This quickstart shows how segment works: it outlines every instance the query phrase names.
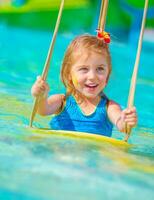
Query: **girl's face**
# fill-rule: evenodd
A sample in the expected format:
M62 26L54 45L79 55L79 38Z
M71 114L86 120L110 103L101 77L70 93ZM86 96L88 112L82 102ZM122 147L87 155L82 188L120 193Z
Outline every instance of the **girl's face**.
M104 88L106 85L109 72L109 68L108 68L106 56L97 53L94 53L90 54L85 54L79 57L79 58L72 67L71 70L70 77L74 85L75 89L87 98L89 99L93 99L97 97Z

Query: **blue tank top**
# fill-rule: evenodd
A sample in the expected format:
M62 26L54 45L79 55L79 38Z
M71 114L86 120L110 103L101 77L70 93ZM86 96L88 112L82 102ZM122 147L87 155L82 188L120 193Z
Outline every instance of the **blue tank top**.
M95 110L92 114L88 115L83 114L74 97L73 96L69 96L66 100L65 106L64 107L62 111L58 114L53 116L50 122L50 125L51 129L56 130L64 130L71 131L86 132L96 134L98 134L110 137L112 134L112 130L113 126L111 122L109 121L106 110L106 105L108 100L107 97L103 96L100 101Z

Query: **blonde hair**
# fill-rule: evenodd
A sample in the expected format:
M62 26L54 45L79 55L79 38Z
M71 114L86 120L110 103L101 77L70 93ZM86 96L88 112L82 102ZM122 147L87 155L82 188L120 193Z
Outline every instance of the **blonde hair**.
M111 59L109 51L108 45L101 40L96 37L96 36L89 35L85 34L87 35L82 35L77 37L71 42L66 51L64 57L61 70L61 79L63 83L66 88L66 96L68 96L71 94L76 95L76 91L73 84L71 79L70 79L69 75L71 71L71 67L81 55L85 52L93 52L104 55L106 57L109 70L109 72L107 80L108 80L111 72Z

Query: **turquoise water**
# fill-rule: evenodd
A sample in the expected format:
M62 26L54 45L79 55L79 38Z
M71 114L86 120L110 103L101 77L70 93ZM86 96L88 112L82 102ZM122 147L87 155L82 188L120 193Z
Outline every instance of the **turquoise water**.
M98 142L91 140L60 136L56 135L42 134L38 130L28 128L30 114L32 107L32 98L30 94L30 88L37 75L41 74L51 37L51 33L38 31L32 31L14 28L9 28L2 24L0 26L0 51L0 131L0 199L11 200L16 200L20 199L25 200L61 200L65 199L70 200L76 200L129 199L135 200L136 198L152 200L154 197L154 146L154 102L153 98L154 90L154 63L153 58L154 48L154 44L144 40L136 90L135 103L138 111L139 119L138 126L132 132L129 142L134 145L128 148L120 147L116 147L110 144ZM109 96L117 101L124 107L126 106L130 79L135 60L136 49L131 45L113 41L110 47L112 56L113 72L108 86L106 92ZM51 87L51 93L57 93L65 91L59 80L59 75L60 67L64 52L69 42L76 35L69 33L61 33L58 36L49 75L48 81ZM42 118L37 116L34 124L38 127L48 127L49 118ZM122 139L123 135L115 130L112 137Z

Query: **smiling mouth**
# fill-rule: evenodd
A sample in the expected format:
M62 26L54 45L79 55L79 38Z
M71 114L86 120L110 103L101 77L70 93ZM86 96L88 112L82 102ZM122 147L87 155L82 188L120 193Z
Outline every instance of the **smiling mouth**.
M90 89L94 89L99 85L97 84L89 85L91 84L87 85L89 84L85 84L86 87Z

